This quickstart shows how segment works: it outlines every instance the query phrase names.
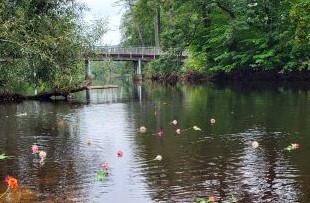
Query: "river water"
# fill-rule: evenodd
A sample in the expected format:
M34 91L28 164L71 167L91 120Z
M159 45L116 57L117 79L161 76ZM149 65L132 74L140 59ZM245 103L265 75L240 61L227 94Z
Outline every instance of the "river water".
M7 175L12 176L18 180L19 188L15 191L6 193L0 200L4 202L61 202L111 203L124 202L132 203L163 202L194 202L200 198L208 199L212 195L219 202L303 202L310 203L310 89L266 84L247 84L228 86L207 85L166 87L162 85L145 83L141 85L122 85L116 89L93 90L76 94L72 102L46 102L28 101L17 104L0 104L0 154L15 156L13 158L0 160L0 178L4 180ZM108 173L103 181L98 180L97 174L102 163L109 163ZM31 149L34 144L47 153L46 159L40 163L38 154L33 154ZM293 143L301 144L299 148L289 151L284 149ZM4 193L7 187L5 181L0 181L0 193ZM138 132L141 125L147 128L146 134ZM259 147L253 148L253 141L259 142ZM123 153L122 158L116 155L120 149ZM154 160L157 155L161 155L162 161ZM158 135L159 129L163 129L163 136ZM210 123L211 118L215 118L215 124ZM171 122L177 120L176 126ZM180 134L175 132L180 128Z

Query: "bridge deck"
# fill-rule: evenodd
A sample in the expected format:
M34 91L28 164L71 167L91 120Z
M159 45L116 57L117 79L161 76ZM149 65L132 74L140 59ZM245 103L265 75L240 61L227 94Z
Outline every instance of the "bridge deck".
M138 61L139 59L143 61L149 61L157 58L162 54L163 54L162 50L158 47L120 47L116 46L112 47L107 47L101 46L95 48L96 55L97 56L91 60L104 60L108 58L110 58L115 61ZM186 53L182 53L182 57L187 57Z

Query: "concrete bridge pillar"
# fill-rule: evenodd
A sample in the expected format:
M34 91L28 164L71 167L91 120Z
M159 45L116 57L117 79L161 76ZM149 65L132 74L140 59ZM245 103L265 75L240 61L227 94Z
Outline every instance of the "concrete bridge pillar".
M85 79L87 80L91 80L91 75L90 60L89 59L85 59Z
M139 57L138 61L134 61L134 71L135 75L134 76L134 80L138 81L142 80L142 63L140 58Z

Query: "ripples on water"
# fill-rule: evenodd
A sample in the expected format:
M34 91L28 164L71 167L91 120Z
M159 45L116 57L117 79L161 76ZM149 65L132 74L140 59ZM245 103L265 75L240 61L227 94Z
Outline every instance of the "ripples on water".
M309 127L292 125L289 115L297 119L310 121L308 117L293 114L295 110L294 104L300 102L309 107L309 100L295 97L283 104L284 108L277 112L268 111L270 105L274 106L272 102L281 100L283 95L277 96L266 92L250 95L207 87L176 89L167 89L155 86L129 91L123 88L97 91L91 92L88 103L54 103L26 102L19 104L0 104L0 138L0 152L15 156L14 159L0 161L0 174L3 179L7 174L17 177L20 183L29 194L21 202L144 202L193 202L195 198L215 196L222 202L232 202L232 196L240 202L310 202L309 173L309 142L304 134L309 133ZM47 152L47 159L44 165L38 164L38 157L30 152L32 144L36 144ZM110 171L104 182L99 182L96 176L102 162L109 162ZM291 152L285 151L284 147L294 142L301 142L301 150ZM137 129L144 124L148 130L146 134L140 134ZM261 149L252 149L251 141L259 141ZM164 130L164 135L161 139L156 134L161 126ZM209 118L216 116L217 123L213 125L209 124ZM118 158L115 153L119 150L124 150L124 157ZM153 160L159 153L164 159L160 162ZM190 128L194 125L201 127L203 131L195 131ZM85 101L84 95L77 95L77 101ZM174 133L177 127L181 127L181 136ZM178 126L173 126L170 121L178 119ZM5 190L4 182L0 187L1 191ZM64 120L64 125L58 125L60 120ZM274 114L283 115L276 118ZM273 121L277 118L282 122ZM272 122L266 124L266 119ZM308 109L303 110L310 114Z

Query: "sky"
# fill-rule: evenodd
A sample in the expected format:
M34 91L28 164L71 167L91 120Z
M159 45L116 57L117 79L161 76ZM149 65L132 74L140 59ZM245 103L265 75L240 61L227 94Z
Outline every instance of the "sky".
M103 41L99 44L104 45L117 45L120 43L121 35L119 28L121 19L121 11L122 11L121 7L117 6L116 5L117 0L78 0L78 2L81 2L85 4L90 10L90 11L85 12L85 19L86 21L90 21L92 19L97 17L101 17L108 18L108 26L109 30L103 37Z

